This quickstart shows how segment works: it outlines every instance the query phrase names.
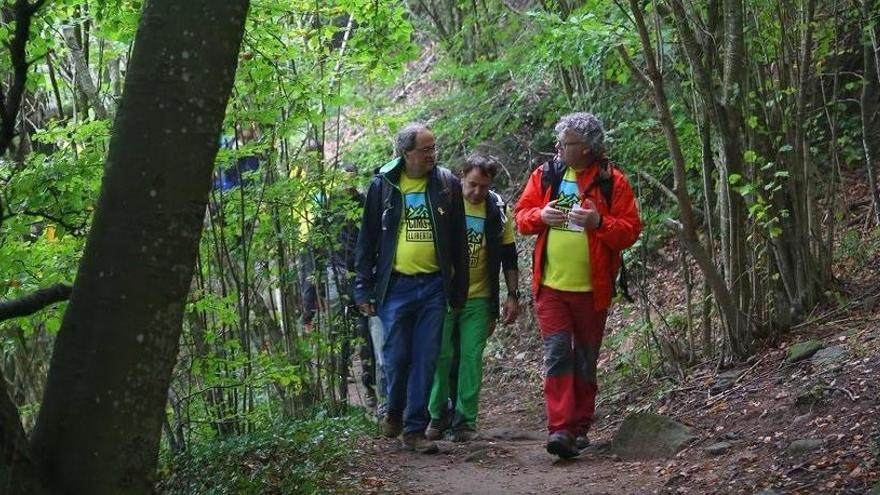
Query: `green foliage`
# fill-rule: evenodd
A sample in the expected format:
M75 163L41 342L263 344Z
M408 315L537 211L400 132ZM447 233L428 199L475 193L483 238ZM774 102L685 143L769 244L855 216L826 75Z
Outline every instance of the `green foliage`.
M353 443L360 437L375 433L375 423L358 410L351 410L349 415L334 417L318 412L311 420L274 424L264 429L244 435L192 443L188 451L175 456L164 454L160 460L161 465L158 492L164 494L240 495L329 493L351 490L353 481L338 477L338 473L358 454Z

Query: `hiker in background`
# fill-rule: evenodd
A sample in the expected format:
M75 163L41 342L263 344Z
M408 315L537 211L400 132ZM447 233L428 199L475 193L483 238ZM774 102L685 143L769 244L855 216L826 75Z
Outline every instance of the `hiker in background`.
M236 159L234 164L216 169L214 179L214 188L221 191L227 191L238 186L251 184L251 180L245 175L259 170L259 158L255 155L245 155ZM235 126L235 139L221 138L221 147L231 150L238 151L253 141L259 139L260 135L256 124L252 123L246 126L240 124Z
M404 447L423 453L437 453L437 444L424 438L429 419L427 406L441 340L443 320L447 305L461 311L467 295L467 244L460 182L450 171L436 165L436 143L432 131L423 124L414 123L406 126L397 134L395 141L396 157L380 168L368 189L357 248L355 297L359 308L366 315L379 314L384 330L383 354L385 377L387 381L387 410L379 424L387 437L397 437L402 431Z
M573 457L590 443L586 435L593 421L597 389L596 366L617 272L621 265L621 251L635 242L642 228L634 195L627 178L605 155L603 123L591 113L575 113L562 117L555 128L557 135L557 158L538 167L531 175L515 208L516 224L521 235L538 235L533 260L533 289L544 350L544 390L549 438L546 447L548 452L563 458Z
M330 265L331 271L328 276L332 283L343 289L341 293L345 295L345 307L353 321L356 331L355 335L362 340L359 350L362 371L361 380L365 390L365 402L368 407L377 408L377 400L384 404L385 393L382 389L385 385L376 357L377 350L374 346L371 334L369 317L360 313L354 302L355 256L359 231L359 220L362 214L365 197L358 189L359 180L357 167L352 164L347 164L342 167L344 173L337 188L339 192L330 197L329 204L331 230L339 229L336 237L335 248L330 257Z
M359 219L362 213L364 196L358 189L357 167L351 164L345 164L341 173L335 172L327 194L317 194L314 199L315 225L310 231L308 242L311 271L305 279L303 291L304 321L310 330L318 317L324 319L322 326L341 343L336 369L341 371L345 379L348 375L352 341L354 336L363 339L360 349L362 371L361 378L366 392L365 404L372 408L377 406L375 361L368 318L360 313L354 302L355 254L359 229Z
M469 265L469 287L465 307L459 314L447 310L444 323L441 349L434 378L429 405L431 420L425 435L430 440L440 439L447 428L452 427L453 441L466 442L475 438L483 365L483 353L487 339L494 331L499 314L499 273L503 267L507 289L504 316L504 323L513 323L519 314L519 302L517 254L514 238L513 221L502 198L490 189L500 166L494 158L474 154L467 157L460 174L466 219ZM454 413L451 418L447 406L450 395L450 373L454 351L458 351L457 385ZM458 330L458 339L453 339L454 329Z

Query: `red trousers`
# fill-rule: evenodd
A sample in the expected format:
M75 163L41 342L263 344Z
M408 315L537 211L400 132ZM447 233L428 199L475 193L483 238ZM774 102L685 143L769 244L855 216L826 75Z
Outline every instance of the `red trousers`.
M565 431L575 436L585 434L592 424L597 390L596 368L608 310L598 311L594 309L592 292L569 292L541 286L536 302L538 319L544 346L544 390L549 434Z

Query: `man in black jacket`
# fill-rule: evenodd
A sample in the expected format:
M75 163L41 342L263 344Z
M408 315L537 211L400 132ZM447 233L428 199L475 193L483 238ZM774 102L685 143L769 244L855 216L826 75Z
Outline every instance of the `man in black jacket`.
M394 438L402 432L404 445L410 449L426 453L437 453L437 445L423 436L429 420L427 404L441 342L442 326L447 305L457 312L463 307L467 296L468 278L467 244L460 182L450 171L436 165L436 142L432 132L425 124L413 123L403 128L395 138L396 157L378 171L368 189L357 249L355 299L361 311L367 315L378 314L383 323L385 340L383 348L387 394L387 411L381 422L383 434Z

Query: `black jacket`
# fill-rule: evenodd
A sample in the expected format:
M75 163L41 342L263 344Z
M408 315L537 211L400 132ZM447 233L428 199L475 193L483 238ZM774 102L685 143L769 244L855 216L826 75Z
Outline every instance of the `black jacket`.
M380 305L384 302L391 276L397 245L403 202L398 185L403 168L403 160L397 157L381 168L371 182L366 197L362 222L357 245L356 260L355 300L358 305L370 302ZM426 194L431 214L435 248L448 304L456 308L463 307L467 297L468 285L468 262L464 211L460 181L447 169L435 165L428 178Z
M498 317L499 313L500 300L499 296L500 290L500 272L503 265L504 271L518 269L518 259L515 244L501 245L504 226L508 213L501 197L497 194L490 191L486 199L486 222L485 227L486 245L487 274L489 279L490 297L490 316L493 320Z

